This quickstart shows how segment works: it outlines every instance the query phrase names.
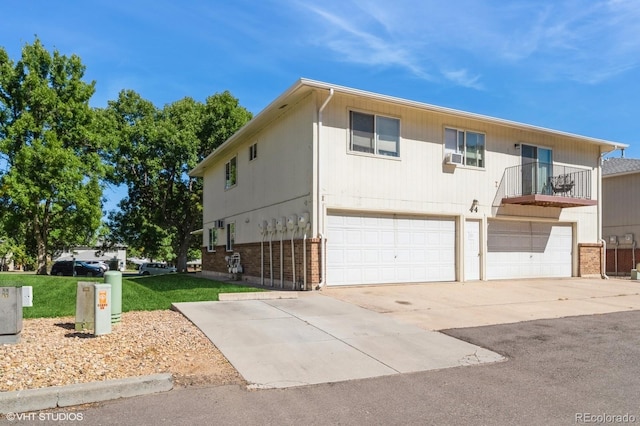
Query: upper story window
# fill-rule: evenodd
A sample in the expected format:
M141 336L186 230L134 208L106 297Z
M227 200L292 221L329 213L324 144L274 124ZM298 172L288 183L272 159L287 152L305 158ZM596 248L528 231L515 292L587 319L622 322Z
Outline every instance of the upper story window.
M217 243L217 229L215 228L209 228L209 236L208 234L209 239L207 249L210 252L215 252L215 247Z
M445 128L445 151L448 153L458 153L462 155L464 165L483 168L485 167L485 135L482 133L450 128Z
M393 157L399 157L400 129L400 120L394 118L351 111L350 116L351 137L350 144L350 150L353 151Z
M228 161L225 165L225 189L228 189L236 185L237 179L237 157L234 157Z
M251 161L257 158L257 142L249 146L249 161Z

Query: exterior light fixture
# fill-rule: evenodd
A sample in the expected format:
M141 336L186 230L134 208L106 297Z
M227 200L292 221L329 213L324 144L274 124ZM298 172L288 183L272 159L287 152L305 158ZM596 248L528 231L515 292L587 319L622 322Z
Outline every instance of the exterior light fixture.
M477 212L478 210L478 204L479 204L477 199L474 199L471 206L470 211L473 212Z

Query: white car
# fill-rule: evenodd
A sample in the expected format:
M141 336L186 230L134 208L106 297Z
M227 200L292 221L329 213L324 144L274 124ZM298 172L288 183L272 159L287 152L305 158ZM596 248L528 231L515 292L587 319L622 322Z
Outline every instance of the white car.
M175 267L169 266L163 263L145 263L140 266L139 275L151 275L164 274L168 273L177 272L177 270Z

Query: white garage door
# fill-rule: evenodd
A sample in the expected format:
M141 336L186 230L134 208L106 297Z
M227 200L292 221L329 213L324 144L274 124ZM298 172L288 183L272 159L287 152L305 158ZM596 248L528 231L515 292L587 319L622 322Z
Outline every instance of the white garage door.
M572 271L572 229L570 225L556 225L548 223L522 222L490 221L488 225L487 279L494 279L550 277L571 277Z
M436 281L455 281L455 224L452 219L382 216L328 215L327 220L327 285L346 285L415 282Z

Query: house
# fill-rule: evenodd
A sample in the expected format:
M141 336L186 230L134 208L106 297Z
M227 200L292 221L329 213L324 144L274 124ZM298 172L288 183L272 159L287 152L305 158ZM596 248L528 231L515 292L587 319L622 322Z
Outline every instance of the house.
M637 239L640 235L640 193L637 188L640 188L640 159L616 158L608 158L603 163L603 171L602 224L603 228L602 233L607 244L607 274L628 276L640 261Z
M341 285L506 279L510 278L600 276L603 272L603 246L600 233L601 212L599 207L602 155L627 145L324 83L301 78L189 173L204 180L202 275L218 278L236 278L278 288L308 289Z

